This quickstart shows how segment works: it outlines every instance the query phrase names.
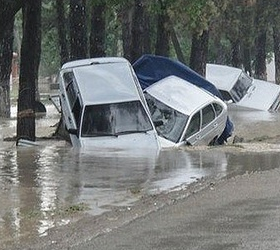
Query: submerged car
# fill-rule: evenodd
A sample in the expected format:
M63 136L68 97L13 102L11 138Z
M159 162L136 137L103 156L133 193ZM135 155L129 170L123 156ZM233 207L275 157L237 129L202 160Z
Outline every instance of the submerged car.
M136 76L130 63L125 58L106 57L108 58L98 58L78 60L64 64L61 69L58 78L58 82L60 90L60 98L62 113L67 132L69 132L72 145L76 147L81 147L85 148L89 147L117 149L158 149L159 145L156 131L151 119L146 101Z
M213 84L197 73L184 64L176 60L166 57L147 54L141 56L138 60L133 63L133 67L136 74L139 80L141 86L143 90L155 83L169 76L173 75L185 80L190 83L207 91L221 99L224 99L219 91ZM233 124L228 116L227 117L226 125L223 132L218 139L218 143L222 144L228 140L232 135L234 128Z
M228 102L232 106L239 108L252 109L267 111L278 111L280 104L280 86L270 82L265 81L252 78L245 72L241 69L233 67L223 65L213 64L207 64L206 69L206 79L214 84L219 90L223 96L224 100Z
M227 106L222 100L208 92L176 76L169 76L151 85L144 90L144 94L150 110L152 118L161 141L161 147L178 147L184 145L212 145L216 144L218 139L224 130L227 122Z

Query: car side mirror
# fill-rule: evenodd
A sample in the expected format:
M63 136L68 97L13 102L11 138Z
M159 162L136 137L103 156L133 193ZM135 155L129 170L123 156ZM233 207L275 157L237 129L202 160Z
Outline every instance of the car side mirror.
M155 127L157 127L163 125L163 121L162 120L158 120L153 122Z

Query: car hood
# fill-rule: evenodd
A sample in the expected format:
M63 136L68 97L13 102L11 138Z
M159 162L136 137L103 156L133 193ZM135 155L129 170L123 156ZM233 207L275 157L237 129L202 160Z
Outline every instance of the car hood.
M88 137L81 137L79 141L80 145L72 145L75 146L79 146L82 148L97 149L120 150L129 150L133 151L140 150L159 150L159 145L158 138L156 132L151 131L144 133L134 133L115 136L110 136Z
M252 85L248 91L248 92L238 103L239 107L240 106L246 107L259 110L269 110L272 105L279 96L280 90L280 86L272 83L256 79L254 79Z

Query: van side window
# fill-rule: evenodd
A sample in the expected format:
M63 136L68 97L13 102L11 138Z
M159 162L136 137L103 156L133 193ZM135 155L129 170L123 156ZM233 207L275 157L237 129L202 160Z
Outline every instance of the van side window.
M215 119L215 112L211 104L208 105L202 109L202 128L206 126Z
M74 105L77 97L77 95L75 91L74 84L74 75L72 71L70 72L66 72L63 74L64 84L65 82L65 87L68 98L71 107L72 109Z
M72 109L72 114L73 112L76 123L78 129L80 126L81 111L82 111L81 105L79 99L80 98L76 98L76 100Z
M200 130L200 112L198 112L192 117L186 132L184 139L185 140L192 135L196 133Z

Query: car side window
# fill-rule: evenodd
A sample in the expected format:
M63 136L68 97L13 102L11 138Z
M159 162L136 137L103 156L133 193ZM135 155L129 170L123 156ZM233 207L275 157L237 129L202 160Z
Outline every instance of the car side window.
M192 135L196 133L200 130L200 112L196 112L198 113L194 114L190 121L189 125L186 132L184 139L185 140Z
M214 108L216 112L216 116L218 116L222 113L223 107L217 103L213 103Z
M202 128L204 128L206 126L215 119L215 112L211 104L208 105L202 109Z

